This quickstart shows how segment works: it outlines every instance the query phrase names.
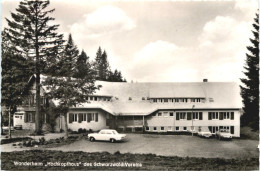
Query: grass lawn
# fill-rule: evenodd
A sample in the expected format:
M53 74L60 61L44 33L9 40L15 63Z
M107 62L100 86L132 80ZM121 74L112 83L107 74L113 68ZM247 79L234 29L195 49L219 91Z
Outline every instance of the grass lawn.
M63 169L70 170L75 169L79 170L83 169L86 170L93 169L112 170L116 169L123 170L129 169L136 170L145 170L149 169L156 170L225 170L258 170L259 163L258 158L238 159L205 158L185 157L173 157L159 156L152 154L129 154L131 153L121 154L118 152L111 154L107 152L98 153L74 152L69 152L42 150L35 150L31 151L2 152L1 157L2 165L1 169L6 170L22 169L25 170L36 170ZM94 166L95 164L99 165L104 164L113 165L117 166ZM31 166L37 162L43 166ZM128 167L124 166L121 166L122 163L130 165L133 165ZM137 166L133 166L134 163ZM16 162L17 165L13 164Z

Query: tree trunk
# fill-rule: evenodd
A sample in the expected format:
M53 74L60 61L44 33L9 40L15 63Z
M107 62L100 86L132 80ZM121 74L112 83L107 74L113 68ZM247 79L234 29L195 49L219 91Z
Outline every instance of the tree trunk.
M36 15L35 32L35 50L36 56L35 65L36 83L36 105L35 122L35 132L37 135L41 134L40 125L40 64L39 66L40 61L39 52L38 31L38 17L37 19L38 13L38 8L36 8L36 12L35 17Z
M65 128L64 132L65 130L65 139L69 138L68 137L68 128L67 117L67 113L68 112L64 113L64 118Z
M39 72L37 72L36 77L36 106L35 121L35 132L37 135L41 134L40 125L40 76Z
M9 129L8 127L9 132L8 135L9 139L11 139L11 107L9 107L9 120L8 125Z

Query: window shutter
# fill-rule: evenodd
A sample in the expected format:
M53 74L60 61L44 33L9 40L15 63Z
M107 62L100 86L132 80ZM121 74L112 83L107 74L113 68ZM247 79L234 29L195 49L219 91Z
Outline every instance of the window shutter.
M179 120L179 113L176 113L176 120Z
M234 120L234 112L231 112L231 120Z
M95 122L98 122L98 113L95 113Z
M80 113L78 115L79 119L78 117L78 121L80 124L83 120L83 115L84 114Z
M208 120L212 120L211 116L211 112L208 112Z
M187 120L191 120L191 113L189 111L187 114Z
M73 114L71 113L69 113L69 123L72 123L73 119Z
M32 117L32 123L35 123L35 113L31 113Z
M27 123L27 113L24 113L24 122Z
M199 112L199 120L202 120L203 119L202 114L202 112Z
M219 112L219 119L222 120L223 120L223 112Z
M90 122L91 120L91 113L87 113L87 122Z
M234 126L231 126L231 134L234 134Z

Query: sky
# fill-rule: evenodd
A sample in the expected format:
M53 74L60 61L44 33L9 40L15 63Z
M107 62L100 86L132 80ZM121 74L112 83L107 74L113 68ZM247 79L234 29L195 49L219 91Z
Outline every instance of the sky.
M70 32L74 41L80 50L84 50L93 61L99 46L107 52L109 62L112 70L117 69L121 71L123 76L129 81L140 82L200 82L206 78L211 82L239 82L239 78L244 77L242 71L245 63L247 50L245 47L251 45L248 39L253 37L251 30L253 29L252 25L259 6L257 0L237 1L147 1L99 0L50 0L50 9L55 8L55 12L51 16L55 18L54 22L60 24L58 31L64 34L66 40ZM4 18L10 19L10 12L14 12L20 1L8 0L1 0L2 15L1 28L7 27Z

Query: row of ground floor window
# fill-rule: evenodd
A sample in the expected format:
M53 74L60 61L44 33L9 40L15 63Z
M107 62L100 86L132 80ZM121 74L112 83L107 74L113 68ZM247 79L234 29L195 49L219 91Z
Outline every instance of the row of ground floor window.
M229 130L231 134L234 134L235 132L235 126L146 126L145 129L145 131L150 132L170 132L187 131L193 131L197 132L204 131L209 131L214 134L215 133L220 129L225 129ZM122 131L132 132L136 132L143 131L143 128L141 127L120 127L122 128L118 128Z

